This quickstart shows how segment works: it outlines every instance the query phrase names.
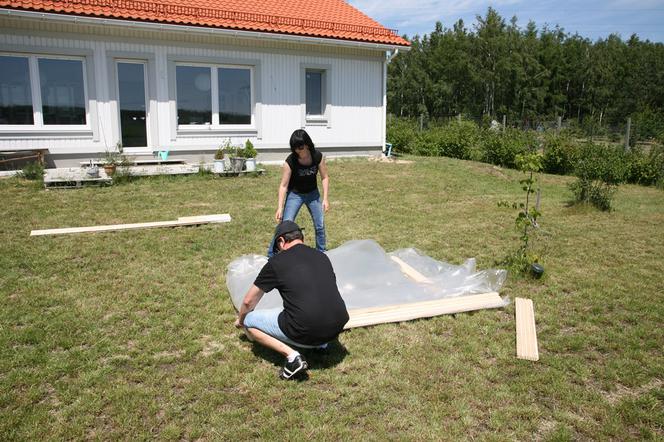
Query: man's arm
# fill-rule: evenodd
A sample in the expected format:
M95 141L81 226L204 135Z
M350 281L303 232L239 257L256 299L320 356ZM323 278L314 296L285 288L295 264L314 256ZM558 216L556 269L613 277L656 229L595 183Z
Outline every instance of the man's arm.
M253 310L261 299L264 294L264 292L259 288L256 285L252 284L245 296L239 310L238 316L235 322L235 326L239 328L244 327L244 320L247 314Z

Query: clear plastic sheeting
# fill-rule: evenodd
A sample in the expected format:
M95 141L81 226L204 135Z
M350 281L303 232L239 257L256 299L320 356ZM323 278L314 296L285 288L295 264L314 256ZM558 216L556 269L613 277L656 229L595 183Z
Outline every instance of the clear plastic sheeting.
M348 309L377 307L433 300L475 294L499 291L506 279L506 270L489 269L477 272L475 268L475 259L469 259L462 265L454 265L436 260L412 248L400 249L388 254L374 240L354 240L327 252L336 274L337 285ZM256 255L245 255L231 262L228 267L227 284L234 305L238 309L247 291L266 262L267 257ZM282 302L279 293L275 290L265 294L256 309L282 307ZM405 274L391 256L397 257L427 278L427 282L416 282Z

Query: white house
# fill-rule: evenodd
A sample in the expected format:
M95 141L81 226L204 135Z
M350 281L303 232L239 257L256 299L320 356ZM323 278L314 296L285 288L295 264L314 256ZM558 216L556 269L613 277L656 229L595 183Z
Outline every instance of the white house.
M409 43L341 0L267 0L260 2L233 0L194 0L188 3L171 0L156 2L133 0L0 0L0 151L47 150L50 166L75 166L81 161L99 156L121 143L126 152L143 153L166 149L177 158L198 161L210 158L216 148L229 138L235 145L250 139L258 150L260 162L284 159L292 130L305 127L318 147L329 155L362 155L378 153L384 147L386 111L386 64L400 50L409 49Z

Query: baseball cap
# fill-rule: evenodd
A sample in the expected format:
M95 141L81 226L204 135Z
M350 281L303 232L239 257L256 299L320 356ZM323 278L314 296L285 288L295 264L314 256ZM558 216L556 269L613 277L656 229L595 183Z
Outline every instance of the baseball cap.
M296 231L304 230L297 225L294 221L287 220L283 221L276 227L274 237L274 243L272 253L277 254L278 252L278 246L277 239L285 234Z

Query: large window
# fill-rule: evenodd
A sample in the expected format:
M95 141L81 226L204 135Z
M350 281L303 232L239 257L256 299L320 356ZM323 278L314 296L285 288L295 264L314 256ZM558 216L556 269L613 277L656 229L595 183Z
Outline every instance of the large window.
M178 64L176 68L176 91L178 126L212 125L217 127L235 125L252 125L253 98L252 91L252 68L248 67L226 66L202 66Z
M85 68L83 58L65 58L30 55L28 56L0 55L0 125L30 125L38 127L47 126L83 126L87 124L86 96L84 74Z
M30 125L34 124L32 97L30 82L28 58L20 57L0 56L0 125Z

